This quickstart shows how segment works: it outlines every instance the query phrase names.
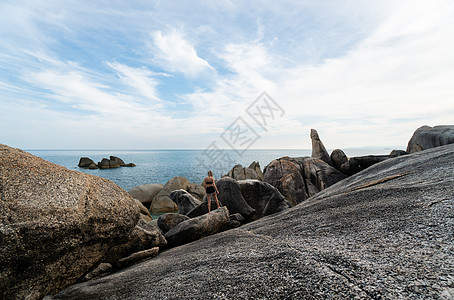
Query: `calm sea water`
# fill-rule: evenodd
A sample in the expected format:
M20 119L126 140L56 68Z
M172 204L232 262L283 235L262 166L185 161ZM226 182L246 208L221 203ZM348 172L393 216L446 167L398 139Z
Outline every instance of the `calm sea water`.
M262 169L274 159L284 156L297 157L311 155L311 150L306 149L300 150L281 150L277 149L271 150L267 149L257 150L246 150L240 157L232 150L224 150L233 160L235 164L217 164L217 168L206 167L200 164L201 159L208 167L210 159L204 150L83 150L27 150L32 154L54 163L70 169L106 178L112 181L127 191L134 186L151 183L159 183L164 184L171 178L175 176L187 177L190 182L201 183L209 168L215 170L213 175L217 178L226 173L237 163L247 166L254 161L258 161ZM100 161L104 157L109 158L110 155L117 156L123 159L125 163L134 162L137 166L132 168L124 167L113 169L94 170L82 169L77 166L81 157L89 157L96 162ZM356 156L372 154L387 154L392 150L385 148L369 148L367 149L351 149L344 150L348 156Z

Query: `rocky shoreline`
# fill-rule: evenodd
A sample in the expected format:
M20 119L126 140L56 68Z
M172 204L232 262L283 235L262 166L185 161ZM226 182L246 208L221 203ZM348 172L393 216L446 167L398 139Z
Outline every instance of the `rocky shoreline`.
M451 272L454 267L452 233L454 173L454 126L424 126L415 131L406 151L396 150L385 156L348 157L338 148L329 155L315 130L311 131L312 157L284 157L274 160L262 170L256 161L248 167L234 166L228 174L216 182L222 207L208 214L206 197L203 186L175 176L164 185L150 184L135 187L127 193L108 180L69 170L5 145L0 145L1 191L1 283L2 299L40 299L47 295L46 299L89 299L248 298L328 298L332 297L365 298L448 298L454 295ZM157 220L151 220L150 213L165 213ZM83 165L90 167L91 162L84 160ZM118 161L114 156L108 161Z

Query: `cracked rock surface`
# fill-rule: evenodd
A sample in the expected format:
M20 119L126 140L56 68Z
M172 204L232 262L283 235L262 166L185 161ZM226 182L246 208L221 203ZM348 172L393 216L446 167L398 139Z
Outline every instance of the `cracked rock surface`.
M72 286L49 299L303 299L311 298L384 299L448 299L454 297L454 244L453 240L454 206L454 145L448 145L404 156L388 159L333 185L302 203L283 212L263 218L238 228L205 238L189 244L166 251L152 259L106 277Z

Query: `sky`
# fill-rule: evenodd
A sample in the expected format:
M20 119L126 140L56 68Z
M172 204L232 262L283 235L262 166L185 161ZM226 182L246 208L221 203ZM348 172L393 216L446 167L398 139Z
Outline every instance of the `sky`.
M385 0L351 1L70 1L39 1L1 0L0 8L0 143L25 149L205 149L214 143L220 148L307 149L311 147L310 128L316 128L327 149L372 146L405 148L414 131L422 125L454 124L454 0L421 1Z

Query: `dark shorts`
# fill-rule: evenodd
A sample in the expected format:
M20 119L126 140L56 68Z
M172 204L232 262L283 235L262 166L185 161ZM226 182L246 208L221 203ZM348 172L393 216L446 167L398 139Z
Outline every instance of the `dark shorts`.
M211 194L215 193L216 190L215 190L214 186L210 186L206 188L206 194Z

